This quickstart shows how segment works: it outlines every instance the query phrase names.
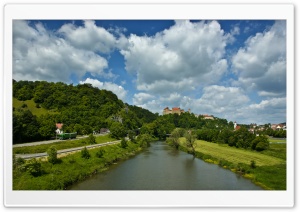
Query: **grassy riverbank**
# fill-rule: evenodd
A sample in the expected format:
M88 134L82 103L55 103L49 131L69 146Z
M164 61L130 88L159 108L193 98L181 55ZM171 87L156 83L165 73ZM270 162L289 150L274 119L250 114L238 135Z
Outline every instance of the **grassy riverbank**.
M45 161L40 161L32 160L32 169L36 168L40 171L38 174L30 173L31 170L23 171L22 165L14 168L13 175L13 190L62 190L75 183L81 181L94 174L100 172L107 170L111 164L134 155L143 149L137 144L131 142L127 142L128 146L125 148L121 148L120 144L102 147L89 150L90 158L86 159L81 157L81 152L78 152L59 159L59 160L55 165ZM104 150L104 153L100 153L100 150ZM35 165L40 164L42 165Z
M256 184L268 190L286 190L286 145L281 143L280 144L272 143L269 150L261 152L235 148L224 144L219 144L198 140L196 143L196 154L195 156L207 162L216 164L222 167L241 174L245 177L250 179ZM184 151L188 151L185 146L185 138L180 138L180 149Z
M41 153L45 152L52 146L53 146L58 150L59 150L78 147L85 146L89 144L87 138L80 138L82 139L74 140L65 140L53 143L47 144L43 144L34 146L14 147L13 150L13 154L28 154ZM108 135L103 135L105 136L96 136L96 143L98 144L113 141L118 140L114 138L112 138Z

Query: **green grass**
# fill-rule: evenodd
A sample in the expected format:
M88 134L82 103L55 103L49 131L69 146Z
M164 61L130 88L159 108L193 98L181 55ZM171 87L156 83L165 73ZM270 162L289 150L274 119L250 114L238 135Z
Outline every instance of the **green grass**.
M281 143L286 142L286 139L270 139L269 137L269 142L274 143L279 143L277 142Z
M242 149L241 149L230 147L226 145L220 145L216 143L213 143L200 140L195 141L197 145L196 147L196 151L221 159L226 160L234 164L243 163L248 164L253 160L255 161L257 166L271 165L275 165L285 163L283 159L259 153L259 152ZM183 138L180 142L184 142Z
M207 162L216 164L224 168L229 169L234 172L239 173L245 177L250 179L256 184L267 190L286 190L286 144L277 143L275 142L270 144L270 149L260 152L250 150L240 149L223 144L221 145L214 143L199 140L195 142L197 144L195 156ZM185 146L185 138L180 139L181 150L188 152L187 148ZM251 161L255 161L255 167L251 167Z
M42 175L37 177L32 176L30 173L14 169L13 174L13 190L62 190L75 183L84 180L90 176L97 173L102 172L108 169L111 164L116 162L130 157L134 155L142 149L138 145L128 141L128 147L124 149L119 146L121 145L114 145L97 148L88 150L91 156L90 160L82 158L80 152L69 155L60 159L58 163L53 165L48 162L40 161L42 168ZM95 154L102 148L105 152L102 158L98 158Z
M34 146L14 147L13 149L13 153L16 154L25 154L42 153L46 152L51 146L53 146L58 150L66 149L71 148L79 147L89 145L87 142L87 138L81 138L83 139L75 140L65 140L58 142L47 144L43 144ZM112 138L108 135L103 135L105 136L96 136L96 143L98 144L107 142L111 141L115 141L117 139Z
M13 106L15 109L19 109L30 110L34 116L35 115L38 116L38 117L44 114L55 114L59 113L55 111L50 111L46 109L41 107L39 108L36 107L36 103L32 100L34 99L23 101L21 101L15 98L13 98ZM25 104L28 106L26 108L22 108L22 105Z

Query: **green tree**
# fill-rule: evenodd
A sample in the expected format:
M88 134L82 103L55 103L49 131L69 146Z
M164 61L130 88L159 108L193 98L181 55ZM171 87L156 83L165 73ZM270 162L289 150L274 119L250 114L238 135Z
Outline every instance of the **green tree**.
M140 134L137 139L138 142L141 147L146 148L144 147L148 147L150 146L150 142L154 140L153 139L151 135L147 134Z
M53 164L57 163L58 160L57 155L57 149L53 146L52 146L47 150L48 158L48 162Z
M121 144L121 148L126 148L128 145L126 140L124 139L126 138L122 138L121 141L120 146Z
M195 152L196 145L195 140L196 142L196 137L191 130L188 130L185 134L186 143L186 147L188 148L190 153L194 155L195 155L196 151Z
M117 122L113 122L110 127L110 133L112 138L114 138L118 139L122 138L126 136L127 132L125 128L121 123Z
M91 156L89 152L85 146L81 151L81 157L85 159L89 159Z
M88 143L91 144L96 144L96 138L93 134L89 134L89 137L87 139Z
M176 148L177 150L179 147L179 139L181 136L181 129L177 128L175 129L174 129L169 137L168 139L167 137L167 142L171 144L170 145Z
M253 141L252 139L251 148L254 150L261 151L265 150L269 148L269 143L268 138L264 135L259 135L261 136L257 136Z

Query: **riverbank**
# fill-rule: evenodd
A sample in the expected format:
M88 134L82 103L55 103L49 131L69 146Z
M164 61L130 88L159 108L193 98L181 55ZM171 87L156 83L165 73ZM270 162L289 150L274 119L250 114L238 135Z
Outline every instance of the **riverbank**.
M267 190L286 190L286 146L281 144L276 145L276 144L271 145L269 150L262 152L258 152L249 150L234 148L224 144L220 144L197 140L196 143L196 150L195 157L199 158L209 163L213 163L220 166L233 172L238 173L245 177L249 179L254 183L258 185ZM185 145L185 139L181 137L180 141L180 145L179 149L186 152L189 152ZM274 154L275 151L278 154ZM277 146L280 145L280 148Z
M25 171L25 164L17 164L13 172L13 190L62 190L75 183L81 181L94 174L107 170L111 164L115 163L133 156L142 150L141 146L132 142L127 142L128 146L126 148L122 148L120 144L102 147L89 150L90 158L86 159L81 157L81 152L76 153L59 158L58 162L54 164L44 161L33 159L26 163L27 171Z

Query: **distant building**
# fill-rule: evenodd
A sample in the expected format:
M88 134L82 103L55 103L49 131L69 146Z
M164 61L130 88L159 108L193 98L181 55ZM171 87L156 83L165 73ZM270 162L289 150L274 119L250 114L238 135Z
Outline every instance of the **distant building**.
M211 115L204 114L203 116L205 120L206 119L214 120L214 117Z
M163 114L163 115L172 114L178 114L181 115L179 114L186 112L182 109L179 108L181 107L173 107L172 110L167 107L165 109L164 107Z
M237 125L236 120L234 123L234 130L239 130L240 128L241 127Z
M63 123L56 123L56 129L57 127L56 132L56 134L62 134L63 133L62 129L63 125Z

